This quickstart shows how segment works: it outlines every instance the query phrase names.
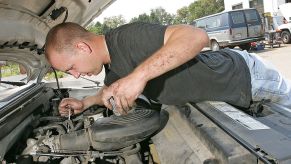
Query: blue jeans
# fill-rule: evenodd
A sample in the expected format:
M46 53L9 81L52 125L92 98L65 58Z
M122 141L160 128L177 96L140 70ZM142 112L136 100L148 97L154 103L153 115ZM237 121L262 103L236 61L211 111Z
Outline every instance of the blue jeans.
M240 54L245 60L249 68L251 76L251 81L252 89L251 87L252 96L252 100L255 101L259 101L263 99L267 99L271 100L271 102L279 104L291 109L291 82L283 77L273 65L269 62L263 59L259 56L253 53L249 53L246 51L242 51L230 49Z

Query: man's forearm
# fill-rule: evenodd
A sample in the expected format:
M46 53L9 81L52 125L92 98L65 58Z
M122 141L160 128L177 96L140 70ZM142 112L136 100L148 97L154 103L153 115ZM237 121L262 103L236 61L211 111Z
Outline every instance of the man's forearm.
M96 104L100 105L101 104L97 102L100 102L98 100L98 96L94 95L95 96L88 96L82 100L84 106L83 109L86 109L91 106Z
M148 81L163 74L164 73L177 67L183 64L196 56L208 43L208 36L203 30L186 26L185 28L173 27L168 28L165 37L165 43L163 47L146 60L134 70L132 74L136 74L138 76L143 80Z
M106 88L105 84L103 87L98 90L97 94L92 96L88 96L82 100L84 107L84 109L86 109L91 106L96 104L99 105L103 105L103 103L101 97L102 92L104 88Z

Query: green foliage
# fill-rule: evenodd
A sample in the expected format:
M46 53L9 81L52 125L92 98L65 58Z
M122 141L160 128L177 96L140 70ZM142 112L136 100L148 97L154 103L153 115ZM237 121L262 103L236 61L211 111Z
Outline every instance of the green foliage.
M132 23L133 22L146 22L150 23L151 21L151 20L150 16L145 13L142 14L137 17L132 18L130 22Z
M141 22L156 23L165 25L176 24L191 24L195 19L203 17L208 15L213 14L220 12L224 10L224 1L222 0L196 0L188 6L178 9L176 14L175 15L169 14L171 13L166 12L166 10L160 7L161 8L152 9L150 13L150 14L143 13L135 17L130 20L130 23L139 21ZM88 30L97 34L104 34L110 30L119 26L127 23L123 16L122 15L118 15L118 16L109 17L104 19L104 23L102 24L98 22L94 24L90 24L87 28Z
M152 18L153 23L159 23L164 25L168 25L173 24L173 22L174 16L166 12L166 10L162 8L155 8L157 9L152 9L150 14L151 20Z
M55 79L55 75L54 72L49 72L49 74L48 72L44 78L46 80L50 80ZM57 75L58 78L62 78L65 77L66 74L65 73L60 71L56 71Z
M94 33L99 35L102 34L103 34L103 25L99 22L94 23L96 24L90 24L87 28L87 30Z
M2 66L1 67L1 77L6 77L18 75L22 74L20 72L20 65L13 62L7 62L7 64ZM54 79L55 77L54 72L50 72L48 73L47 73L45 77L44 78L44 79L49 80ZM66 74L63 72L57 71L57 76L58 78L62 78L65 77Z
M117 15L119 16L113 16L108 18L104 18L104 20L103 24L104 24L110 29L116 28L117 27L126 23L126 21L122 15Z
M96 34L101 35L99 34L104 34L110 30L126 23L126 21L123 17L122 15L118 15L120 16L116 16L105 18L104 17L104 21L102 25L100 22L96 22L95 24L90 24L87 28L87 30Z
M19 64L12 63L8 63L5 65L1 66L1 75L2 77L6 77L18 75L20 74Z
M174 20L174 24L188 24L192 23L189 18L190 17L190 13L189 12L188 7L184 7L182 8L177 10L176 16Z
M173 24L174 18L175 16L170 14L166 12L166 10L160 7L161 8L152 9L150 13L150 15L145 14L147 13L142 14L137 17L132 18L130 22L135 22L139 21L140 22L144 22L160 24L166 25Z
M198 0L190 4L188 8L189 15L189 19L191 22L196 19L213 14L218 13L224 10L224 1L222 0Z

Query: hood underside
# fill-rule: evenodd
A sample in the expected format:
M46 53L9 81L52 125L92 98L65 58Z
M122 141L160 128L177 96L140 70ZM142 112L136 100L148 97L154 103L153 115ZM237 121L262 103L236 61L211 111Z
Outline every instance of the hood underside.
M49 64L47 63L43 54L42 48L45 42L45 38L48 31L55 25L63 22L64 21L77 23L85 27L95 18L102 13L103 10L116 0L40 0L0 0L0 20L1 24L0 29L0 60L14 61L24 65L27 71L28 79L33 80L37 78L41 80L49 67Z

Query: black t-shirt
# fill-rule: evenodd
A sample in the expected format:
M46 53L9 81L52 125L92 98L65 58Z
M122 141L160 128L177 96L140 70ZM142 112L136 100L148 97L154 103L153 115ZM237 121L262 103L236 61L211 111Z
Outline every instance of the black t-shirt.
M220 50L220 51L200 53L195 58L180 66L148 82L143 92L146 97L164 104L173 105L183 104L187 102L196 102L209 100L212 101L223 101L238 106L245 107L249 107L251 99L251 82L249 70L242 56L230 50ZM127 75L134 70L134 68L160 48L164 42L164 34L167 27L161 25L141 23L134 23L132 24L124 25L107 33L105 36L111 59L110 68L106 70L105 85L108 86L115 81Z

